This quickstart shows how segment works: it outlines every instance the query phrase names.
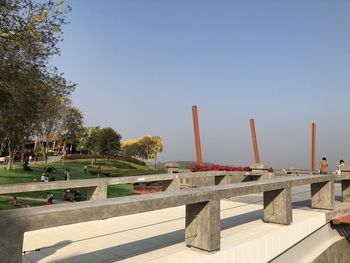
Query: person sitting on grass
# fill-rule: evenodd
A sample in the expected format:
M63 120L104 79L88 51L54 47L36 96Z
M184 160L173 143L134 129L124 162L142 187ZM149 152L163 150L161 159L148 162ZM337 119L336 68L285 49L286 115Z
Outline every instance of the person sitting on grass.
M70 191L67 189L65 189L63 195L63 199L66 201L71 201L69 194Z
M23 170L27 172L29 172L33 171L30 167L27 159L23 164Z
M81 201L82 199L81 192L79 190L75 190L74 193L74 200L77 201Z
M52 173L56 173L56 169L52 166L50 168L49 166L46 170L47 173L51 174Z
M22 207L17 199L17 197L15 196L13 196L13 199L8 203L14 206Z
M47 200L46 205L51 205L55 204L53 200L53 198L51 198Z
M55 176L51 177L49 177L49 181L56 181Z
M49 192L47 192L47 200L46 205L51 205L55 204L53 194Z
M44 167L44 172L42 173L40 181L43 182L49 182L49 177L46 172L46 170Z

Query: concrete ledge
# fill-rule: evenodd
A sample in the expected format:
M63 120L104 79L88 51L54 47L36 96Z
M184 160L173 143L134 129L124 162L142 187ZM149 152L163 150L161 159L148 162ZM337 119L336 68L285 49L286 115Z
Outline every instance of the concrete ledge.
M124 177L106 178L86 179L80 180L58 181L44 183L44 182L23 183L19 184L6 184L0 185L0 194L7 194L25 192L42 191L59 189L93 187L99 184L115 185L122 184L130 184L146 182L163 181L175 180L179 179L202 178L221 176L241 176L247 174L244 172L216 171L210 171L208 172L194 172L174 174L156 174L141 176L130 176Z
M289 224L291 220L290 187L314 183L317 187L317 192L325 205L321 202L320 208L330 209L325 198L334 199L334 191L329 188L334 187L332 176L319 176L302 176L295 178L282 178L233 184L227 184L190 189L170 191L138 196L131 196L92 201L88 201L71 204L62 204L46 207L25 208L11 211L0 211L0 253L5 255L3 259L7 262L19 262L22 249L22 243L24 232L45 228L122 216L184 205L188 205L186 220L189 234L186 239L196 230L197 235L193 246L204 250L211 251L219 249L220 245L218 239L220 232L217 226L220 220L218 203L220 199L262 192L271 192L266 195L270 202L277 205L277 210L272 211L268 205L265 206L267 216L269 221L282 224ZM107 184L102 180L96 188L103 189L99 192L91 194L106 194ZM277 216L270 215L270 211L277 212ZM205 226L209 222L209 232ZM193 207L195 213L191 212Z

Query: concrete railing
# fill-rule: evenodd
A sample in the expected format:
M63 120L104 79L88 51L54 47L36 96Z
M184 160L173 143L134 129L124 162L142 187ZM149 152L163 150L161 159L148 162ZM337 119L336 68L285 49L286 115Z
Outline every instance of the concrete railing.
M263 193L263 202L264 206L263 221L268 222L289 225L292 221L292 208L291 187L311 184L311 208L333 210L335 205L334 184L334 175L319 175L279 178L232 184L224 184L226 175L220 175L222 179L217 179L218 185L189 189L169 191L145 195L123 197L66 204L60 204L52 206L25 208L16 210L0 211L0 253L4 262L22 262L23 232L58 226L127 215L185 205L186 207L185 242L188 246L197 248L207 251L215 251L220 249L220 199L256 193ZM350 179L350 175L336 178L341 181Z
M176 190L180 189L180 181L186 179L191 179L194 181L196 186L205 186L216 185L224 183L231 183L245 180L246 178L250 178L251 180L255 180L267 173L261 172L240 172L218 171L212 171L208 172L199 172L179 173L155 174L140 176L117 177L111 178L84 179L82 180L56 181L44 183L45 182L39 182L15 184L8 184L0 185L0 194L6 194L27 192L40 191L47 191L61 189L87 188L87 200L102 200L107 198L108 185L129 184L149 182L162 181L164 191Z
M339 182L341 183L342 197L342 201L345 202L350 202L350 171L345 171L347 172L342 172L342 174L340 175L336 175L334 176L335 180L335 182Z

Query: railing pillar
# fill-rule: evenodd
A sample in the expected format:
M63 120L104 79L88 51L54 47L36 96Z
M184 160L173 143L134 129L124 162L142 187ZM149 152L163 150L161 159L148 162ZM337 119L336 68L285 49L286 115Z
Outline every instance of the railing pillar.
M341 181L342 195L342 201L345 202L350 202L350 180L343 180Z
M291 188L289 187L287 188L269 191L264 192L263 194L264 206L264 210L263 221L271 223L276 223L281 224L288 225L292 223L292 209Z
M333 210L335 206L334 180L332 178L330 181L311 184L311 207L313 208L320 209Z
M186 246L193 247L207 251L216 251L220 249L220 200L213 200L210 201L186 205L186 218L185 239Z
M24 236L24 231L23 226L20 226L15 220L11 220L13 221L7 223L3 222L0 226L0 233L1 231L0 240L0 248L1 262L14 263L21 263L22 261L23 242Z
M164 191L168 191L179 190L180 188L180 180L177 175L173 180L166 180L162 182L163 190Z
M103 180L98 180L97 185L96 187L88 187L87 190L87 200L102 200L107 199L107 191L108 185L107 181Z
M221 175L219 176L215 176L215 185L229 184L231 179L231 176L229 175Z

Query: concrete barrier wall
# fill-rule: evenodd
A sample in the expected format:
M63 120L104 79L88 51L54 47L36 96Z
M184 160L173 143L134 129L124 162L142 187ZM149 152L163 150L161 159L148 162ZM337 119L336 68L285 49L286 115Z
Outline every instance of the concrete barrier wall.
M218 185L214 186L201 187L193 189L177 190L146 195L122 197L105 200L89 201L70 204L62 204L46 207L25 208L12 211L0 211L0 253L4 262L22 262L22 248L24 232L44 228L76 223L127 215L178 206L186 205L186 217L185 242L189 246L208 251L215 251L220 249L220 199L263 192L264 206L263 221L268 222L289 225L292 221L291 187L310 184L312 191L311 204L313 208L324 209L334 209L334 177L330 175L306 176L283 178L245 182L234 184L227 184L227 175L220 175L216 177L206 177L210 179L214 178Z
M164 174L153 174L142 176L129 176L125 177L103 178L78 180L60 181L49 182L45 183L41 182L26 183L20 184L8 184L0 185L0 194L7 194L37 191L46 191L58 189L88 188L88 200L107 199L107 193L106 186L110 185L127 184L142 183L158 181L162 181L165 186L163 190L171 190L180 189L181 183L186 183L190 188L195 187L207 186L226 183L234 183L255 180L261 178L265 178L266 174L262 173L232 172L226 171L211 171L207 172L196 172L176 173L172 174L168 173ZM228 177L223 181L214 179L217 178L222 178L226 176ZM179 181L174 184L169 188L170 182L174 182Z

